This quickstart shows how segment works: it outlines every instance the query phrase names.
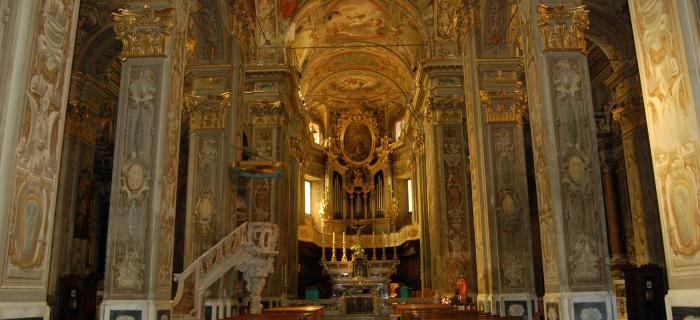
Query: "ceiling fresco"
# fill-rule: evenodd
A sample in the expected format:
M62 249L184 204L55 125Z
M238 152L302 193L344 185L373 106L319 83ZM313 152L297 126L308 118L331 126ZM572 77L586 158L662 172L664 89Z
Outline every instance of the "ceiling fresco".
M384 1L380 0L333 0L329 1L305 1L295 3L297 10L286 34L286 46L293 50L296 64L301 75L300 93L308 103L312 112L322 115L333 110L361 106L365 108L381 108L393 114L403 112L413 81L412 70L421 58L428 35L423 16L414 2L403 0Z

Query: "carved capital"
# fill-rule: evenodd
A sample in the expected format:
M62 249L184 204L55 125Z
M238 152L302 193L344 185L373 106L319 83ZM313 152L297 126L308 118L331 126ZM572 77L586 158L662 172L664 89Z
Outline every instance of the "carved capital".
M190 126L190 130L207 129L217 129L224 128L225 116L227 110L230 105L231 93L227 92L219 95L211 95L203 96L185 95L185 110L189 116Z
M190 63L191 63L197 48L198 42L195 38L190 38L186 41L185 45L186 53L186 58L189 64Z
M584 5L569 8L561 4L551 7L541 3L538 7L539 21L539 26L545 45L545 50L569 50L584 51L586 47L584 33L589 27L589 22L588 11Z
M627 134L633 131L638 128L644 127L646 123L645 112L641 105L632 105L628 105L617 107L611 110L613 119L619 123L621 127L623 135Z
M289 118L285 107L285 103L281 101L268 101L264 100L262 101L253 101L248 104L253 118L253 124L285 124Z
M71 135L92 145L95 145L98 138L107 123L107 119L90 113L87 107L75 100L69 102L67 113L67 118L65 124L65 134Z
M449 96L433 96L429 98L424 110L426 120L431 123L454 121L462 121L465 108L464 96L458 95L451 95Z
M121 58L163 56L166 54L167 41L174 25L174 8L169 8L161 10L153 10L148 5L144 5L142 12L136 12L125 9L120 9L118 13L113 14L116 38L122 42L123 46L121 54Z
M491 91L481 90L479 92L482 104L486 109L487 123L501 123L508 122L522 124L524 111L527 104L527 98L525 93L519 90L508 92L503 90L499 91Z

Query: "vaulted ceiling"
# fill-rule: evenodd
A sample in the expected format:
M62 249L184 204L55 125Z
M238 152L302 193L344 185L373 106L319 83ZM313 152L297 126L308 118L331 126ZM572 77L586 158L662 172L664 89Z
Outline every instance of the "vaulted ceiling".
M308 1L299 8L286 35L286 45L291 49L301 75L300 92L314 113L323 114L328 111L360 106L385 108L388 112L394 114L403 110L413 84L413 76L411 72L422 55L429 32L425 26L424 19L415 3L404 0L334 0L330 1Z

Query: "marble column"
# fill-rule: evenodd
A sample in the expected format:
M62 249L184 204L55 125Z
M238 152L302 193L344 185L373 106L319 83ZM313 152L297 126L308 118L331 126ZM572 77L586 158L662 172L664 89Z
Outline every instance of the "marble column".
M466 153L466 134L464 118L464 93L461 84L461 77L463 73L461 59L444 59L424 62L423 69L418 77L424 80L424 88L432 88L431 92L427 93L423 104L425 143L426 181L426 197L428 213L426 222L430 233L430 247L421 249L431 251L432 286L437 293L443 296L452 296L459 282L473 283L472 278L474 268L473 249L471 236L471 204L469 200L469 178L464 169L467 164Z
M618 201L617 186L615 180L615 169L613 163L602 164L602 179L605 205L606 217L611 259L610 264L614 272L622 271L619 269L625 266L627 262L624 245L624 235L621 231L622 225L618 208ZM617 273L613 278L623 278L625 275ZM601 159L602 162L607 160Z
M78 0L61 1L51 0L31 1L4 1L0 7L3 11L0 33L4 46L0 59L0 67L3 71L0 77L0 168L0 318L49 318L49 310L46 301L55 214L66 112L79 4Z
M293 175L298 169L288 165L293 161L290 146L291 138L308 129L301 126L302 122L298 107L300 103L296 94L289 94L296 91L293 69L286 66L263 67L257 66L248 66L245 71L245 81L256 90L246 92L244 96L245 114L250 125L246 127L250 144L251 162L272 163L279 162L287 164L279 178L250 178L248 216L251 221L261 221L272 222L280 226L280 238L288 240L279 244L279 254L274 263L274 271L269 277L267 283L274 284L265 287L264 296L282 296L287 293L289 281L296 281L296 277L289 279L296 274L289 271L291 264L296 265L297 228L298 219L293 213L299 199L292 198L291 188L298 182Z
M639 99L633 99L624 102L620 101L613 111L613 117L620 125L621 129L628 194L630 206L629 218L624 220L627 225L626 231L627 243L630 262L638 266L653 264L661 266L665 266L663 243L659 215L659 211L650 150L645 116L643 106Z
M189 153L188 172L184 261L183 267L185 268L215 244L224 236L220 230L227 222L224 204L224 181L227 177L226 168L224 161L225 157L224 128L225 115L231 104L231 94L227 92L217 95L185 95L185 110L189 119Z
M700 75L697 71L700 66L700 50L697 45L700 40L698 18L700 10L696 1L651 0L647 1L629 1L630 13L635 41L643 99L659 206L659 213L662 230L669 289L666 299L668 317L679 319L700 314L700 254L700 140L700 124L698 118L698 109L700 105Z
M586 56L584 33L588 26L588 10L583 6L571 5L576 1L570 1L565 4L539 4L533 1L521 1L523 13L523 28L528 95L535 175L537 191L545 288L544 306L547 319L582 319L588 313L600 319L612 319L616 313L608 264L607 239L596 131Z
M496 240L492 237L490 217L488 210L489 202L488 190L486 186L487 181L486 140L486 116L483 108L478 107L481 103L479 93L479 81L477 75L477 47L478 35L474 31L466 35L463 46L464 90L466 113L467 136L469 155L469 171L471 175L471 198L472 202L475 257L476 271L475 269L477 295L476 299L478 310L486 312L493 312L501 308L496 308L493 294L495 285L492 281L492 254L495 250Z
M124 45L120 56L125 60L122 66L119 102L115 135L115 146L107 244L107 258L104 285L104 300L100 308L100 319L112 319L121 315L128 315L138 319L155 319L170 313L174 225L176 200L185 54L186 28L189 2L184 0L152 2L147 5L134 5L128 9L123 9L114 15L116 36Z
M478 64L478 75L482 88L480 92L482 112L486 123L482 124L485 135L486 153L483 158L489 164L486 178L487 184L481 186L488 190L491 196L485 204L489 222L488 228L494 243L491 259L486 266L491 268L491 296L489 300L493 301L492 313L510 316L525 316L529 319L535 311L535 306L531 304L536 298L534 287L534 276L527 180L522 112L525 105L525 96L520 80L523 68L521 59L481 59Z

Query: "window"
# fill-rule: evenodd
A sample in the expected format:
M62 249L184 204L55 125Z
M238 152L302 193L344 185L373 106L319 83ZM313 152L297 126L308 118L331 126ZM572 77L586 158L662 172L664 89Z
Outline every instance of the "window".
M314 122L310 122L309 125L309 130L310 130L312 134L313 140L316 144L321 144L322 139L323 139L319 124Z
M305 214L310 215L311 213L311 182L309 181L304 181L304 210Z
M407 181L407 188L408 208L408 212L412 213L413 211L413 190L412 181L413 180L409 179Z
M394 127L395 133L395 138L397 142L400 138L402 133L402 130L403 120L400 120L395 123L395 129Z

